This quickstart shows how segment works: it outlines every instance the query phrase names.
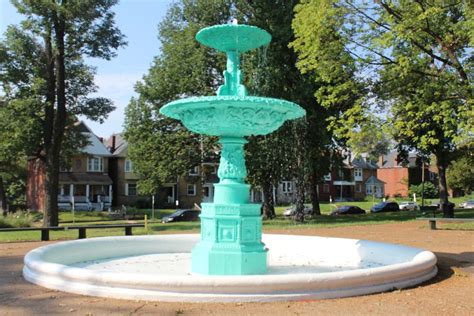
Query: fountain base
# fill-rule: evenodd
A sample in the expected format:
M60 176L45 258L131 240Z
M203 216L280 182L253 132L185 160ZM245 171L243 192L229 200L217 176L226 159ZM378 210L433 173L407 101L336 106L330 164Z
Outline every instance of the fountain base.
M248 249L249 247L231 247L233 248L226 247L221 244L216 247L211 245L207 245L201 242L192 250L192 272L195 273L207 275L248 275L265 274L267 269L267 252L261 247L253 247L254 249Z
M262 223L259 204L245 203L241 204L235 203L234 204L202 203L201 220L201 239L192 252L192 269L193 273L209 275L247 275L264 274L267 267L267 252L264 245L261 241L261 231Z

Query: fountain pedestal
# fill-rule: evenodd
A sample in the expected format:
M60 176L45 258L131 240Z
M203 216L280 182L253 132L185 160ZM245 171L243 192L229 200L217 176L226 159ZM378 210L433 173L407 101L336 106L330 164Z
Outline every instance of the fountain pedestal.
M265 274L267 267L267 252L261 240L261 223L260 205L249 203L249 185L244 183L246 172L243 147L246 141L243 137L222 137L220 141L222 145L221 158L218 174L221 183L215 184L215 196L214 203L203 203L201 215L201 240L192 251L192 271L195 273L215 275L230 275Z

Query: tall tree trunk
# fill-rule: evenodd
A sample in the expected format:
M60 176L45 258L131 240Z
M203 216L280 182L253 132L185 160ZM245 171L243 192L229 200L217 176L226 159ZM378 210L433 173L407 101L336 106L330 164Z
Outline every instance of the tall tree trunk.
M3 179L0 175L0 208L2 209L3 215L4 216L6 216L8 211L8 202L6 196Z
M317 173L314 169L310 178L310 194L312 206L312 215L321 215L320 204L319 204L318 183L318 178Z
M304 163L305 161L305 147L304 141L305 127L303 121L297 121L293 123L293 128L294 138L296 142L294 150L296 164L295 173L296 195L294 220L298 222L304 222L304 211L305 189L305 173L304 175L305 169Z
M439 190L440 206L441 210L443 213L443 217L447 218L451 218L454 217L454 213L453 208L449 206L447 187L446 174L446 170L447 164L443 162L442 158L438 157L437 158L437 164L439 179L439 187L438 185Z
M264 214L262 214L265 219L272 219L276 217L274 206L273 193L273 186L269 183L264 183L262 187L263 194L262 213Z
M46 154L45 160L46 164L45 177L45 190L46 194L45 199L45 218L43 224L45 226L57 226L59 222L58 219L58 211L57 200L59 189L59 174L60 154L67 115L66 110L65 79L66 81L65 68L65 61L64 57L65 49L64 43L65 29L65 20L59 11L53 18L54 22L54 39L56 50L54 56L56 93L56 109L53 121L51 141L48 148L45 148Z
M54 220L55 214L54 206L55 204L57 209L57 201L55 202L51 197L55 192L51 189L53 185L52 176L53 173L49 157L50 157L52 150L52 142L55 112L56 92L55 60L54 59L52 46L51 29L48 29L44 37L45 47L45 57L47 69L47 84L46 103L44 111L45 115L43 129L44 145L44 150L41 154L41 159L45 165L44 186L44 193L45 195L43 209L43 226L57 226L57 221Z
M296 178L296 189L295 187L296 192L295 211L294 220L298 222L303 222L304 220L304 199L305 201L304 193L305 189L304 182L302 175L298 174Z

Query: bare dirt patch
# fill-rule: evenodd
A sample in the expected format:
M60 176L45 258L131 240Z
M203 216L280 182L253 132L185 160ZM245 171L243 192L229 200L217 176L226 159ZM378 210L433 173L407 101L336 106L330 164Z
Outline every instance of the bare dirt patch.
M321 229L310 229L274 230L265 232L291 234L312 235L361 239L402 244L426 249L435 253L438 258L439 273L434 279L414 288L383 293L349 298L324 300L268 303L231 303L213 304L167 303L117 300L76 295L47 289L25 282L21 274L23 256L30 250L47 243L43 242L9 243L0 244L0 315L44 315L48 314L95 315L113 314L117 315L138 314L173 315L324 315L365 315L369 314L388 315L474 315L474 231L428 230L428 223L416 222L401 223L364 226L355 226Z

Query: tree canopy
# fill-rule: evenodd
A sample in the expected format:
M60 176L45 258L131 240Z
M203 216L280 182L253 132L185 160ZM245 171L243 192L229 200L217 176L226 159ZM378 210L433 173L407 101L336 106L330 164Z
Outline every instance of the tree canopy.
M160 108L169 102L184 97L214 94L222 78L222 72L225 66L224 56L201 45L194 38L196 33L203 27L227 22L230 16L231 0L210 1L185 1L174 3L169 9L165 18L159 25L158 39L162 45L160 53L154 60L153 64L141 82L137 82L136 89L139 96L130 102L126 111L125 136L129 143L129 154L134 163L135 170L144 177L138 183L139 191L145 194L154 194L164 183L175 182L177 177L186 175L190 168L197 165L203 160L213 156L218 149L215 139L191 133L178 121L164 117L159 112Z
M65 148L66 135L75 132L70 127L79 115L83 115L93 120L102 120L113 108L111 101L100 97L92 98L88 95L98 90L93 81L95 70L84 63L83 56L109 59L115 56L115 50L125 44L124 37L114 24L114 14L110 9L118 2L113 0L75 1L50 1L16 0L12 2L20 13L26 17L19 27L9 27L0 47L1 64L2 68L1 77L2 88L5 94L4 105L9 108L20 104L30 115L25 126L33 128L24 132L29 138L22 145L26 155L37 158L45 167L45 185L44 226L54 226L58 224L57 207L58 183L61 150ZM14 124L23 124L18 119Z
M472 28L472 5L464 1L379 1L372 3L363 1L343 0L305 0L298 6L294 24L296 39L293 44L300 57L299 67L302 71L315 70L317 78L332 84L326 89L317 89L316 94L323 104L331 107L335 96L348 97L353 90L357 94L357 83L345 75L355 71L366 83L365 102L358 102L360 98L340 117L348 128L367 111L379 106L388 116L387 123L402 155L411 150L417 150L425 155L434 154L437 158L440 181L439 193L443 205L447 205L445 171L457 146L472 142L473 128L473 81ZM342 135L350 135L351 130L340 129L336 123L336 132Z

